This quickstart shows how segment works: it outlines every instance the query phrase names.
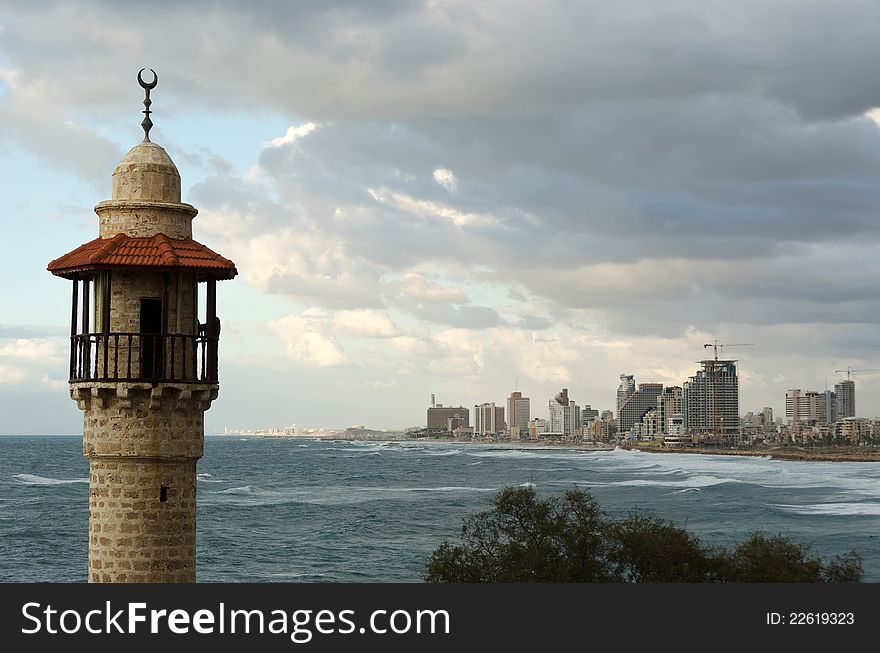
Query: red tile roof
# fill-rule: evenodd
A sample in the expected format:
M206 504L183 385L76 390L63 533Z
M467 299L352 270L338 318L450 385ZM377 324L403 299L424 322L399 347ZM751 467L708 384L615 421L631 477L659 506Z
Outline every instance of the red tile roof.
M47 269L55 275L70 278L74 272L91 269L124 268L155 268L171 270L213 271L218 279L232 279L237 273L234 263L191 238L176 240L160 234L150 237L131 237L124 234L118 234L111 239L97 238L50 262Z

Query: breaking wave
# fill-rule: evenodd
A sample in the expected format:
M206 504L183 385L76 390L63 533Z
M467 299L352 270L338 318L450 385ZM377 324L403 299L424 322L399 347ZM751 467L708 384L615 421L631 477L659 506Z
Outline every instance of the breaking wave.
M28 474L17 474L12 476L15 480L24 485L46 486L76 484L80 483L89 484L89 478L69 479L58 479Z
M794 505L795 504L772 504L774 507L779 508L786 512L793 514L812 516L819 515L836 516L855 516L859 515L876 516L880 516L880 503L840 502L842 503L829 503Z

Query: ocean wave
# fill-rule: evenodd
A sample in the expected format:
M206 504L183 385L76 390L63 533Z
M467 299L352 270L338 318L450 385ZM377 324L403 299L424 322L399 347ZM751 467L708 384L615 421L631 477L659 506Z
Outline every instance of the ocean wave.
M470 451L466 453L467 456L483 458L520 459L528 460L545 459L551 459L559 461L566 461L570 460L579 461L591 460L597 453L586 451L581 452L568 449L556 450L551 450L547 448L537 448L533 450L515 449L489 449Z
M452 449L450 450L446 450L435 453L428 453L427 455L434 457L439 457L454 456L462 454L464 452L460 449Z
M281 490L265 490L249 485L212 492L203 498L209 500L227 502L240 505L270 505L293 504L316 505L349 505L363 503L369 501L399 500L403 497L437 493L462 494L497 492L497 487L453 486L376 487L353 487L343 486Z
M247 486L234 487L223 490L217 491L216 494L235 495L249 495L254 494L260 492L250 485L245 485Z
M794 514L809 516L822 515L835 516L880 516L880 503L839 502L841 503L829 503L794 505L795 504L770 504L774 507L779 508L786 512Z
M357 456L376 453L380 454L386 449L383 447L378 447L374 445L370 445L369 447L365 447L361 446L357 447L328 447L323 450L328 451L338 451Z
M16 474L11 477L23 485L50 486L82 483L89 484L89 478L71 479L58 479L28 474Z
M535 483L531 482L525 482L515 486L515 487L526 488L531 488L533 489L537 487Z
M365 490L374 490L382 492L463 492L494 492L497 488L484 488L468 486L442 486L438 487L424 487L402 488L362 488Z
M602 486L627 487L677 487L691 489L696 489L724 484L735 483L743 483L743 481L734 478L718 477L706 475L700 475L677 481L654 479L632 479L623 481L595 482L591 485Z

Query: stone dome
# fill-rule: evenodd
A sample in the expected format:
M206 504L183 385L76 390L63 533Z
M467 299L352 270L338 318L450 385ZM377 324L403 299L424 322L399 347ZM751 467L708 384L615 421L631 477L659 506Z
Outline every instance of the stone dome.
M178 169L166 151L160 146L152 142L144 141L130 149L117 166L112 176L112 200L152 201L168 203L179 203L181 198L181 184Z

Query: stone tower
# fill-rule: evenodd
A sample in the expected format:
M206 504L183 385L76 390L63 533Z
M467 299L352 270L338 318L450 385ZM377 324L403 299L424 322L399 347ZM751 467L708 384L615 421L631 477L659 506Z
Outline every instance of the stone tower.
M198 210L182 201L179 171L163 147L149 141L149 91L156 83L145 84L139 73L138 80L146 90L145 138L125 155L112 174L112 199L98 204L99 237L50 262L48 270L72 282L71 345L69 368L70 394L84 414L83 453L89 461L89 582L194 582L196 578L196 463L203 454L204 414L218 394L218 348L220 324L216 314L216 280L231 279L237 274L234 264L192 238L192 221Z

